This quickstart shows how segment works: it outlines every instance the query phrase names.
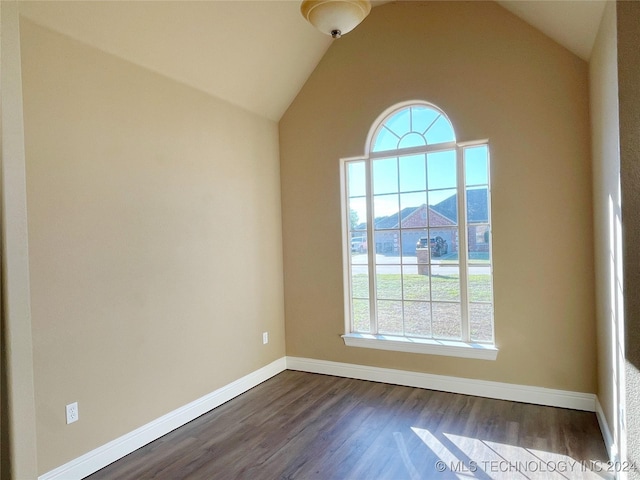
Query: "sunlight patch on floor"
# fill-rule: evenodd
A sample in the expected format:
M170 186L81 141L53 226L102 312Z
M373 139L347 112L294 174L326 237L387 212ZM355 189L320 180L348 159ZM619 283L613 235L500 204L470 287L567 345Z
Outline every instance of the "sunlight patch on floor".
M439 457L440 461L436 462L435 467L438 472L453 474L462 479L474 478L485 479L562 480L571 479L600 480L614 478L607 471L608 465L598 460L586 459L577 460L566 455L533 448L526 448L465 436L446 433L434 434L428 430L412 426L412 431L420 438L425 445Z

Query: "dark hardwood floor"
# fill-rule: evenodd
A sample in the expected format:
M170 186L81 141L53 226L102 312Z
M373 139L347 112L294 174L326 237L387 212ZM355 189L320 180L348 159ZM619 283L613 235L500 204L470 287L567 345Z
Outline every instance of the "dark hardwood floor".
M471 478L539 479L610 478L601 470L608 457L594 413L533 405L293 371L286 371L88 477L92 480L105 479L207 479L375 479L399 480Z

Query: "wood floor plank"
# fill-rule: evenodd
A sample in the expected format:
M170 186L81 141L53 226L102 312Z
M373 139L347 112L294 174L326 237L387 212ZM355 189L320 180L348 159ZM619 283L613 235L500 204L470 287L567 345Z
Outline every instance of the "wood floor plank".
M533 405L292 371L286 371L88 477L92 480L110 479L127 480L155 479L160 480L274 479L335 480L403 480L472 478L489 479L606 478L583 465L606 461L606 452L595 415L591 413ZM566 465L565 472L557 471L559 465ZM556 465L556 470L549 472L549 465ZM568 471L570 462L575 462L573 470Z

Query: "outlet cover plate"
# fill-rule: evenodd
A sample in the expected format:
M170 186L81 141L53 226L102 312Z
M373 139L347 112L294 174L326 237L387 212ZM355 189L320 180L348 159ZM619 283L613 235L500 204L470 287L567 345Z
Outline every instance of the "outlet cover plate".
M79 416L78 415L78 404L79 403L75 402L74 403L66 405L66 423L69 424L73 423L77 421L78 421Z

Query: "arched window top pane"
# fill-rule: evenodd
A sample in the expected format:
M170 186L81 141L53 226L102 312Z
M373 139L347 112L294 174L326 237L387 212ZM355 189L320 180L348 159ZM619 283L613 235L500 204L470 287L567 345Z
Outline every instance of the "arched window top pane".
M410 109L404 109L392 115L389 119L385 121L384 125L399 138L403 137L403 136L412 131L411 126L411 120Z
M425 134L427 144L434 144L455 141L455 135L451 124L442 114L432 125Z
M376 127L376 132L371 143L373 152L379 152L451 142L455 142L455 135L452 125L444 114L436 108L426 105L412 105L391 113Z
M400 139L388 129L384 127L380 129L380 130L375 140L373 151L386 151L393 150L397 149L397 146Z
M426 107L417 106L415 107L411 107L412 124L415 131L424 134L435 121L441 116L439 112L434 109Z
M426 145L425 138L421 135L415 132L411 132L401 138L398 144L398 148L406 148L422 146Z

